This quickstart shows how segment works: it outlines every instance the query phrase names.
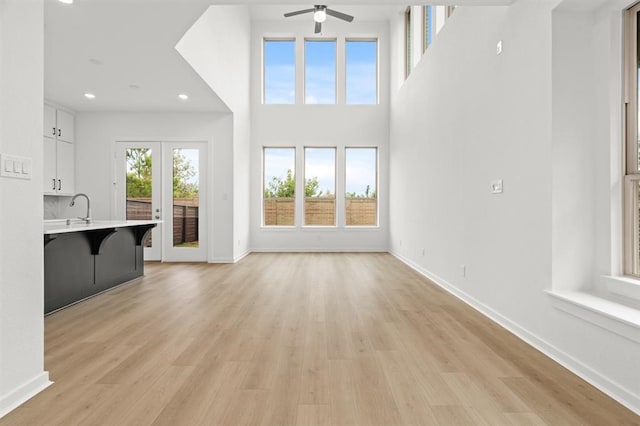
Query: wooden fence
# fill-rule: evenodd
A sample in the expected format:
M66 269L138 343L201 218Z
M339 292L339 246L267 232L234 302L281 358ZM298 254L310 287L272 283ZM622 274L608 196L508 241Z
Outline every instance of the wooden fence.
M351 226L373 226L377 225L377 200L372 198L350 198L345 200L346 225ZM295 198L268 198L264 200L264 222L265 226L293 226L295 222ZM305 200L305 225L335 225L335 199L331 198L309 198Z
M173 207L173 245L176 246L185 243L198 242L199 216L198 199L186 199L188 200L175 199ZM147 198L137 198L135 199L127 199L126 212L126 216L128 220L149 220L153 218L151 200ZM150 233L148 239L146 246L150 246Z

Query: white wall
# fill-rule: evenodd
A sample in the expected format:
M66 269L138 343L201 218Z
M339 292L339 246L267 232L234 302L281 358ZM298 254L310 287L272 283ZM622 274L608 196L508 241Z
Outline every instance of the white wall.
M251 92L252 118L251 171L251 249L258 251L332 251L339 250L386 251L388 246L388 145L389 129L388 125L389 103L389 49L388 26L386 22L354 22L347 24L333 19L330 25L326 25L322 36L337 38L337 85L344 88L344 37L378 37L379 61L379 105L344 105L344 89L337 91L338 105L303 105L303 100L304 37L314 37L312 22L306 21L286 22L254 21L252 27L251 52L252 61ZM337 221L340 225L343 212L340 185L342 177L340 163L344 163L344 148L352 146L378 146L379 164L378 196L379 206L379 227L375 229L348 229L341 226L329 229L305 228L298 222L295 229L282 229L262 227L262 150L264 146L281 146L296 147L297 158L296 169L299 176L303 173L303 151L305 146L324 147L337 147ZM262 43L263 37L296 37L296 90L298 103L294 105L262 105ZM298 197L296 208L300 220L302 209L302 199Z
M187 32L175 47L200 76L225 103L233 114L233 184L232 188L233 206L233 256L228 260L236 260L244 256L249 251L249 198L250 128L249 79L250 72L249 39L251 31L248 8L244 6L215 6L210 7Z
M509 7L458 7L403 86L392 93L390 171L390 244L392 252L420 271L631 408L640 411L640 344L633 340L556 309L545 290L590 289L600 273L615 273L615 207L611 208L619 183L619 152L620 52L620 1L615 12L612 7L575 13L570 7L554 11L558 1L520 0ZM391 25L393 50L403 48L402 18L398 16ZM490 181L503 178L504 194L490 194ZM503 40L503 54L496 56L496 43ZM583 9L586 2L573 2Z
M49 385L48 373L44 371L44 327L43 312L44 300L43 275L42 198L43 54L43 6L41 1L0 0L0 153L32 158L33 174L31 180L0 178L0 236L0 337L0 417L13 408Z
M92 199L92 214L95 219L111 219L112 203L114 194L112 184L114 178L112 142L120 139L124 140L128 138L154 140L168 140L209 141L209 155L212 162L209 176L210 198L209 213L209 261L230 261L233 257L233 240L232 223L233 211L231 190L233 179L232 160L232 118L230 114L218 113L76 113L76 192L86 192ZM62 197L61 202L65 207L69 197ZM70 215L63 209L63 217ZM82 212L84 203L77 208Z

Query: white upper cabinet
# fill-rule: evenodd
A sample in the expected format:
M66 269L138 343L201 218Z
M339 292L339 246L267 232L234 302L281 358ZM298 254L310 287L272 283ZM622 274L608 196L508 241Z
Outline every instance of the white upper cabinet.
M74 127L74 116L66 111L61 110L57 110L57 135L58 139L67 142L73 143L75 134Z
M56 115L56 109L51 106L45 104L44 106L43 135L46 137L55 138L57 134Z
M74 115L66 111L55 108L45 103L44 107L43 144L43 192L48 195L72 195L75 191L75 158L74 141L75 131L74 127L75 123Z

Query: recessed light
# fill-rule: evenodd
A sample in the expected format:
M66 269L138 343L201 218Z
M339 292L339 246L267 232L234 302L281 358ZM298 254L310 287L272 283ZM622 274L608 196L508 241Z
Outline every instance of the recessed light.
M178 93L178 97L182 100L187 100L189 98L188 95L187 95L183 93L179 94Z
M94 94L90 93L84 93L85 98L90 99L95 99L96 96Z
M73 2L73 0L59 0L59 2L66 4L72 4Z

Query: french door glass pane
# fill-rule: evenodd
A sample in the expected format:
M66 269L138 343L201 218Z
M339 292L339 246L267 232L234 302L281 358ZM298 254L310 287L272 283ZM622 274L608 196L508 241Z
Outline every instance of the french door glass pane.
M305 200L304 207L305 225L326 226L335 226L335 158L336 152L335 148L305 148Z
M295 148L264 148L263 156L263 200L264 204L263 219L264 226L293 226L295 223Z
M199 244L198 238L199 228L199 149L185 149L179 148L173 150L172 164L173 168L173 246L181 248L197 248Z
M346 160L345 175L345 187L346 194L345 204L346 226L373 226L377 225L377 148L347 148L345 151Z
M126 220L152 220L152 150L149 148L126 148ZM151 247L152 243L151 232L148 232L144 247Z

